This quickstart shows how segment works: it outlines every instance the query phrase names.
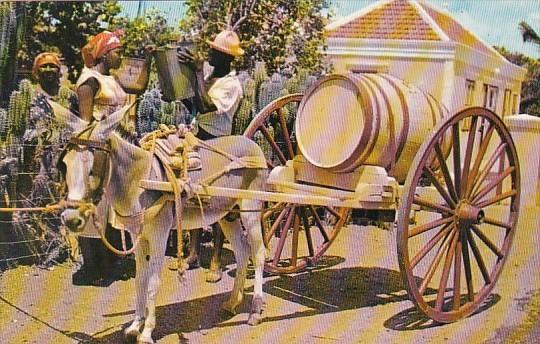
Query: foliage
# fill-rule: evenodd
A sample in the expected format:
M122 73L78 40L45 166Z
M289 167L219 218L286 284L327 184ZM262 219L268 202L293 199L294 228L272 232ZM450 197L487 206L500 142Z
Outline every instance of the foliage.
M509 51L503 47L495 47L495 49L509 61L519 66L521 66L527 69L527 74L522 86L521 100L519 112L540 117L540 59L534 59L520 53L512 52Z
M64 59L69 71L69 77L72 82L76 81L77 74L82 68L82 59L80 53L81 47L85 45L89 37L102 31L104 26L111 22L121 9L120 5L115 1L86 2L80 1L58 2L47 1L49 2L25 2L27 16L32 19L26 41L19 53L19 65L24 69L31 69L34 57L44 51L52 51L60 53Z
M145 12L144 16L137 17L132 20L125 17L114 18L109 29L120 29L124 30L124 35L122 39L125 55L133 57L143 58L145 54L144 47L150 45L163 46L179 37L172 27L168 26L166 18L157 10L152 9Z
M519 28L522 34L523 41L526 42L532 42L538 45L540 45L540 37L536 32L529 24L522 20L519 24Z
M243 57L238 59L237 66L241 69L253 69L257 61L264 61L270 73L278 71L290 73L302 68L312 71L320 71L326 69L320 48L324 46L323 30L329 16L326 11L329 5L328 0L260 0L255 2L252 9L237 30L245 53ZM186 0L187 9L186 18L179 23L182 31L193 36L194 41L199 51L204 51L205 40L211 40L219 32L227 27L227 20L230 19L230 24L235 23L246 13L246 9L254 2L248 0Z

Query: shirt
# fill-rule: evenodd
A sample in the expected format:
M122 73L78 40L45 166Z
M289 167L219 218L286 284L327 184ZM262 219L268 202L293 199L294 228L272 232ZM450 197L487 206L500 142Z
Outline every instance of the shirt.
M197 125L209 133L215 136L222 136L231 135L232 129L232 119L240 103L243 94L242 87L235 71L231 71L229 74L221 78L218 78L208 91L209 96L217 108L217 111L197 115L195 119Z

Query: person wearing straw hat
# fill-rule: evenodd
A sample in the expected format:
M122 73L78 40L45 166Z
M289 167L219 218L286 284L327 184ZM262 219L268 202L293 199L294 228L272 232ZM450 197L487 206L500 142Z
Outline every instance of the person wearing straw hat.
M195 72L193 104L198 113L192 123L196 137L202 140L207 140L222 136L231 135L232 129L233 116L237 110L243 95L242 87L235 70L230 67L236 57L242 56L244 52L240 45L240 40L237 34L231 30L224 30L216 35L213 41L206 41L209 46L208 63L214 69L207 75L203 76L203 62L196 59L189 50L183 49L178 52L178 62L189 65ZM210 270L206 277L207 282L218 282L221 278L221 258L224 236L217 223L213 226L214 242L214 249L210 265ZM190 268L200 267L200 246L202 229L191 231L190 253L187 259Z

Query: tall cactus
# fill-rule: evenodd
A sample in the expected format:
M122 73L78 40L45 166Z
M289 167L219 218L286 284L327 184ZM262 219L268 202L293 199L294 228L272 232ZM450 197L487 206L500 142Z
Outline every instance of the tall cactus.
M271 102L279 97L281 92L284 87L285 89L285 83L286 79L279 74L274 73L270 79L263 82L260 87L258 97L258 109L259 111Z
M8 130L8 115L7 110L3 109L0 108L0 142L5 142Z
M7 130L15 135L22 135L26 127L27 119L30 111L31 103L34 93L32 83L27 79L23 79L19 85L19 90L12 92L9 102L8 115L8 123L9 129Z

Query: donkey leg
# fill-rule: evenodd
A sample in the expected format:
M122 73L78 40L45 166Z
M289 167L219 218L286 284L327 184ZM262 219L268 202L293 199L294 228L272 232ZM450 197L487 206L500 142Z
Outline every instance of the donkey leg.
M136 287L136 307L134 320L124 332L126 337L131 338L137 338L140 334L140 330L144 323L144 318L145 314L149 272L149 267L148 263L144 258L148 253L148 242L144 239L140 241L139 246L135 252L136 266L136 275L135 279Z
M222 259L222 252L224 241L224 234L218 222L212 226L213 230L213 234L214 246L210 264L209 270L206 275L206 282L212 283L216 283L222 279L222 269L221 265Z
M148 267L149 277L147 293L146 311L146 318L143 330L141 334L138 338L137 342L141 344L154 343L152 337L152 333L156 325L156 319L155 304L157 292L161 281L160 277L163 264L166 245L167 235L161 235L161 233L151 232L148 235L151 236L150 243L150 252L145 258L148 262Z
M236 310L243 300L244 287L247 271L247 267L249 259L249 248L248 246L242 237L242 231L239 219L237 219L232 222L226 221L219 221L223 232L230 242L235 255L237 265L237 269L233 289L228 300L221 306L222 310L232 315L236 314Z
M259 213L242 213L241 215L242 221L247 231L248 242L251 250L251 257L254 265L255 271L254 292L248 322L249 325L257 325L262 321L262 317L264 301L263 288L263 273L265 258L265 250ZM257 209L262 207L262 202L251 200L243 200L242 205L243 209Z

